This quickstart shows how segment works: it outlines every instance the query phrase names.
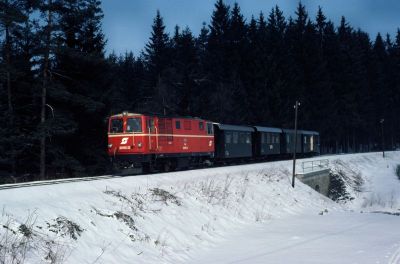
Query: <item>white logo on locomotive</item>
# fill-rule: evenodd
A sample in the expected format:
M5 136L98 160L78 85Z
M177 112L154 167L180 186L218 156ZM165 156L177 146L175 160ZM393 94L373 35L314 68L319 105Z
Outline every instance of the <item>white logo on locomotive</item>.
M124 139L123 137L120 144L122 145L127 144L128 140L128 137L124 137Z

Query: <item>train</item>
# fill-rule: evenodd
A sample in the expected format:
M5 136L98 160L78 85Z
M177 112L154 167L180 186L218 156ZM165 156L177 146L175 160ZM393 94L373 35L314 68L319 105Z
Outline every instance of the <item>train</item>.
M128 170L132 173L143 173L155 171L170 171L197 166L209 166L215 164L222 164L252 161L274 160L287 158L292 156L295 148L298 156L314 156L320 153L319 141L321 137L317 131L297 130L296 149L295 146L295 130L260 126L245 126L222 124L199 118L178 116L169 116L153 114L124 112L108 117L108 155L115 171Z

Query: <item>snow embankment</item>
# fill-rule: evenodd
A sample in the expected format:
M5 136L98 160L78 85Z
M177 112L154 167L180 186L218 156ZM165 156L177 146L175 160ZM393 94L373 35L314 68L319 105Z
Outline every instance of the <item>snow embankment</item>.
M377 153L328 157L334 170L342 172L350 194L354 199L345 205L335 203L297 181L295 190L291 186L290 161L246 165L112 179L90 182L75 183L7 190L0 191L0 204L2 211L0 218L0 263L10 263L20 261L27 263L47 262L52 263L173 263L190 261L194 254L213 247L226 240L227 235L255 224L287 219L295 215L322 215L328 212L344 210L346 206L354 210L378 210L374 207L379 200L379 210L391 208L392 212L399 208L399 180L395 177L394 169L400 161L400 153L392 152L384 161ZM394 189L393 195L387 195L387 191ZM361 178L361 184L356 183Z

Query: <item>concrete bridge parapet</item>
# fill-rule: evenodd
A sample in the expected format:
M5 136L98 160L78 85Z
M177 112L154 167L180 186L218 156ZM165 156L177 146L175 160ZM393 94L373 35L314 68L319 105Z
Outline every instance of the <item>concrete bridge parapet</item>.
M302 167L303 171L297 174L296 175L299 180L306 184L320 193L327 196L329 191L330 176L329 161L327 160L317 160L315 161L311 161L303 162Z

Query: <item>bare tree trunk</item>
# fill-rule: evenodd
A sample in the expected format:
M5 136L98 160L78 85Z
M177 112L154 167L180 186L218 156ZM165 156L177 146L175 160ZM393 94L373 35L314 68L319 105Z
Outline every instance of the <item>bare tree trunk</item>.
M14 111L12 101L12 97L11 76L11 48L9 30L9 26L10 27L9 23L6 23L5 28L5 37L6 65L6 76L7 90L7 94L9 121L9 125L11 129L13 129L14 123ZM10 155L11 153L11 163L12 175L15 176L16 172L16 160L15 155L16 157L15 150L13 144L11 144ZM8 1L6 0L6 6L8 6Z
M46 41L45 45L46 45L44 57L43 74L42 92L41 99L41 117L40 121L42 130L40 142L40 179L46 179L46 135L44 127L45 127L46 115L46 102L47 90L48 76L49 66L50 46L51 42L52 24L52 12L51 10L52 0L48 0L48 21L46 31Z

